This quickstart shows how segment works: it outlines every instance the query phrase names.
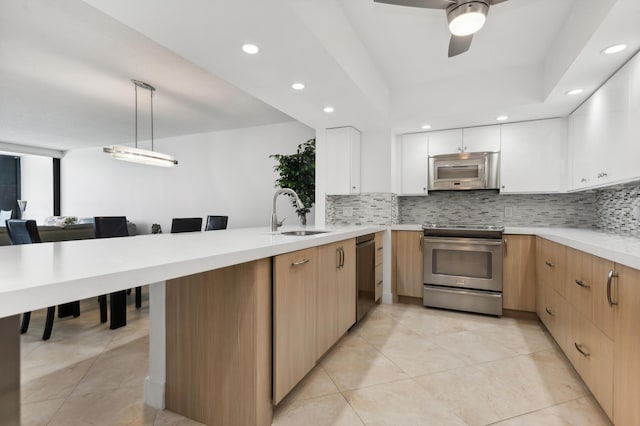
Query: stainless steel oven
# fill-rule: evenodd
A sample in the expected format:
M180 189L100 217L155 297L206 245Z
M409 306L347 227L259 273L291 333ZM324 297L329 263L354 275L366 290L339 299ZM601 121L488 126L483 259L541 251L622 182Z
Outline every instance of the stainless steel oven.
M423 225L424 233L424 305L429 306L498 315L502 315L502 266L503 250L502 227L492 226L458 225L431 225Z

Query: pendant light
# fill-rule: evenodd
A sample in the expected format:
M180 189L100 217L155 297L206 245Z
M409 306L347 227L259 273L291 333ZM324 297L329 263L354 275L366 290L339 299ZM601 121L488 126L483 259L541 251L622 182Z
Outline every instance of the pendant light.
M174 159L171 155L160 153L154 151L153 105L153 93L156 89L152 86L144 82L138 80L132 79L134 85L135 95L135 148L119 145L115 145L103 148L103 152L110 154L112 158L120 160L143 164L167 167L172 167L178 164L178 161ZM151 113L151 150L138 149L138 87L150 91Z

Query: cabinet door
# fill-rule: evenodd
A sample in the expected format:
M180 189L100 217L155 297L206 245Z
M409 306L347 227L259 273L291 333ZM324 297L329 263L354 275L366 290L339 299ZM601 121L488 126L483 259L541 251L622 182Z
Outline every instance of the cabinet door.
M629 104L627 114L627 130L625 133L625 139L626 155L619 159L621 162L622 174L627 178L631 178L640 176L640 171L638 167L638 158L640 158L640 121L640 55L637 55L624 66L628 69L628 100Z
M503 308L508 309L533 312L536 311L536 305L535 284L534 280L535 274L535 237L527 235L504 235L505 244L504 248L503 271Z
M339 290L338 273L341 267L343 246L340 242L326 245L317 248L318 266L318 277L316 285L316 359L322 356L334 343L339 338L338 330Z
M592 310L594 294L593 269L593 256L587 253L567 247L566 250L566 271L565 288L564 292L568 300L578 312L580 312L588 321L593 321L593 317Z
M315 345L316 341L316 288L315 283L317 260L314 248L281 255L274 257L273 311L273 397L275 405L281 401L288 392L314 367L316 359Z
M394 231L394 237L393 248L396 267L395 282L396 294L400 296L423 297L424 282L423 265L423 233L418 231Z
M597 257L593 257L593 281L592 288L593 292L592 309L592 321L605 335L612 339L614 338L614 322L615 306L608 303L607 296L607 282L610 273L614 271L614 263L608 260Z
M416 133L414 134L407 134L402 136L402 143L401 186L402 195L414 195L418 194L422 195L427 193L427 183L428 175L427 171L428 163L428 138L427 133Z
M640 339L637 334L640 329L640 284L640 271L617 265L618 273L617 292L614 291L614 299L618 302L615 318L614 355L614 383L613 422L618 425L640 425L640 419L640 368Z
M499 125L493 125L489 126L466 128L463 129L462 152L498 152L501 148L501 129Z
M543 284L556 291L564 297L565 291L565 246L550 241L543 238L536 237L536 279Z
M569 120L570 126L569 131L571 152L570 157L572 173L571 184L571 189L580 189L597 185L595 168L597 168L598 154L598 134L592 129L598 125L597 119L591 119L595 114L594 99L592 96L572 114Z
M342 336L356 321L356 308L357 300L356 277L356 256L355 239L351 239L340 243L342 250L342 266L338 269L337 288L338 312L337 325L338 327L336 340Z
M452 130L436 131L428 133L428 150L429 156L437 155L458 153L462 151L462 129L454 129Z
M518 123L506 124L502 126L500 167L501 193L539 193L562 192L566 190L567 174L566 120L560 119L550 119Z
M345 195L360 193L360 132L352 127L344 127L340 128L326 129L326 157L330 166L330 170L327 178L327 186L326 190L328 194Z

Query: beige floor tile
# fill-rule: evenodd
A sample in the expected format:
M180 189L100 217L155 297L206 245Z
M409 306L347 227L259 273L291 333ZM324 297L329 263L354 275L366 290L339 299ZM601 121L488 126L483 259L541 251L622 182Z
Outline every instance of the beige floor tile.
M298 401L337 393L341 392L339 390L321 365L317 364L307 375L279 404L278 407L283 407Z
M361 337L369 343L373 345L382 345L389 340L389 338L397 333L401 330L406 330L406 328L400 322L400 321L390 316L384 317L380 316L374 317L367 317L357 326L351 332Z
M404 379L408 377L403 371L363 339L354 335L348 335L322 360L321 365L336 385L341 391Z
M111 350L105 350L93 363L73 392L74 396L103 391L116 390L125 387L130 387L134 388L141 385L148 374L148 358L149 344L147 336Z
M476 331L476 335L512 350L520 354L528 354L557 347L554 340L541 324L536 322L523 321L519 323L492 326L483 328Z
M465 425L464 421L440 402L434 399L420 386L414 381L409 379L345 392L346 399L366 425L387 425L391 426L412 425L445 425L450 426Z
M393 333L382 345L374 345L378 350L411 377L457 368L469 364L464 359L436 344L428 338L417 334L412 331L400 328Z
M518 355L518 353L478 334L477 330L467 331L454 333L442 334L434 336L433 340L436 344L453 353L464 360L468 364L481 363L496 360L508 358Z
M64 398L54 399L43 401L24 404L21 407L21 426L42 426L47 425L53 416L64 403Z
M138 387L134 388L129 387L105 392L98 392L77 396L69 396L53 418L50 423L51 426L100 425L153 425L156 415L156 410L145 405L143 401L142 382Z
M43 401L52 399L65 398L70 395L86 374L98 357L94 357L86 360L73 363L55 370L51 370L48 374L35 377L29 380L22 379L21 394L21 400L23 404L39 401Z
M202 424L193 420L187 418L180 415L167 410L159 410L155 418L154 426L193 426L202 425Z
M547 408L531 413L504 421L496 424L502 426L538 426L542 425L547 426L608 426L612 424L607 417L594 400L590 397L585 397Z
M298 401L280 409L275 410L273 422L273 426L296 426L303 425L326 426L359 426L363 425L361 420L341 394L333 394L325 396Z

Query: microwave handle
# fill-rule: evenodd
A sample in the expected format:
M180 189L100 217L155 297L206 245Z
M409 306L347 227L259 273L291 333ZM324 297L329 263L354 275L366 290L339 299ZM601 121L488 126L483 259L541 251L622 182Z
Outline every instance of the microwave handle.
M484 160L484 168L483 173L484 187L487 188L488 186L488 173L487 173L489 166L489 161L488 156L485 155Z

